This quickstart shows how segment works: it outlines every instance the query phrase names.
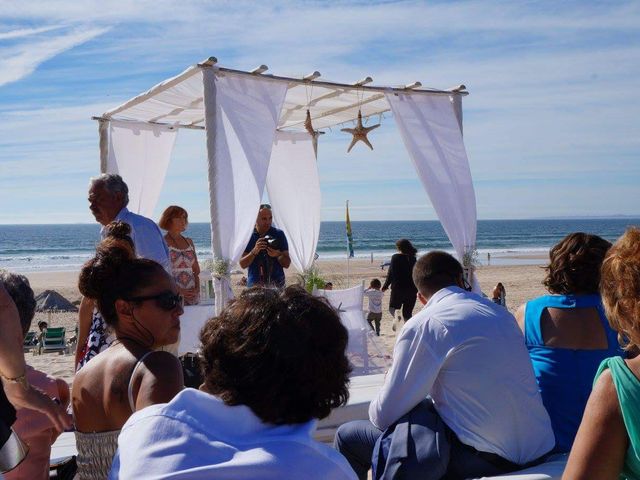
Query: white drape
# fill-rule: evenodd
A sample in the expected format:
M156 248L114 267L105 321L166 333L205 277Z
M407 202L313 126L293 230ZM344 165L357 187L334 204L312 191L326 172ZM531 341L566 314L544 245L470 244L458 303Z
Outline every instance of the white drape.
M147 217L152 217L162 188L175 142L178 130L171 127L134 122L121 122L113 120L109 122L109 145L106 166L106 173L117 173L124 179L129 189L129 210Z
M312 266L319 236L320 223L321 194L316 159L311 136L306 132L277 132L273 146L266 184L268 195L272 206L274 221L284 232L288 240L289 252L293 266L301 273Z
M243 75L226 74L211 68L203 69L203 75L210 203L213 254L218 262L226 262L228 266L238 261L245 248L253 229L264 189L277 123L287 90L287 84ZM216 301L216 311L218 314L231 296L229 273L215 279Z
M475 250L476 238L476 203L473 185L455 102L448 96L415 95L399 93L387 93L386 95L404 143L434 208L461 262L468 255Z

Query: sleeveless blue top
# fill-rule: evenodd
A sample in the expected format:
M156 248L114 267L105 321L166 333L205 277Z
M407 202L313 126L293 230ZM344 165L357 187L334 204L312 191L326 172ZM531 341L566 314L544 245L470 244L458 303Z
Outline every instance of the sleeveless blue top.
M571 448L592 388L595 375L601 362L606 358L624 354L617 341L617 333L611 329L605 315L600 296L596 294L587 295L547 295L527 302L525 309L525 342L529 352L544 405L549 414L556 439L556 452L568 452ZM608 349L578 350L545 346L542 336L540 321L544 308L597 308L607 339Z

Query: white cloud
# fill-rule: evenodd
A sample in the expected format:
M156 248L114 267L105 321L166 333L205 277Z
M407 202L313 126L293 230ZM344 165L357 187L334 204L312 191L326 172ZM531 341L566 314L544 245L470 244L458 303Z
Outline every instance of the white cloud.
M108 31L108 26L98 28L75 28L62 35L42 39L35 41L22 43L15 46L3 49L0 54L0 87L6 84L17 81L33 73L40 64L72 48L82 44Z
M7 40L25 37L39 34L48 32L59 29L64 27L61 25L51 25L53 26L48 26L36 28L18 28L10 30L4 32L0 32L0 40Z
M371 74L376 84L400 84L416 80L438 88L465 82L472 94L465 99L465 139L476 186L479 216L507 217L561 214L628 212L639 200L629 187L615 187L622 177L640 179L637 153L640 149L640 132L636 120L640 102L631 90L640 73L639 2L513 2L493 1L435 2L219 2L152 0L135 1L89 0L83 2L32 0L25 2L2 2L0 9L0 40L6 40L0 53L0 83L13 92L22 84L33 96L0 99L0 169L16 171L11 178L27 178L37 172L76 172L74 191L84 191L86 181L81 174L97 168L97 133L88 116L105 111L209 55L216 55L224 66L246 70L265 62L275 74L298 76L318 68L326 79L349 82ZM377 130L371 139L376 151L358 150L346 155L347 138L338 133L325 135L320 144L320 167L326 216L336 215L347 194L366 215L410 216L415 219L434 216L393 125ZM198 135L176 146L176 160L162 200L177 202L201 179L203 143ZM601 182L597 189L600 201L584 202L587 179ZM49 59L40 85L28 75ZM199 203L207 198L188 197L192 210L206 213ZM547 179L565 182L538 188L538 182ZM607 189L621 192L621 196L606 196ZM52 60L65 51L64 62ZM69 214L79 208L69 201ZM198 182L198 196L207 193ZM15 191L25 184L15 181ZM388 210L375 211L383 203ZM100 42L89 41L101 34Z

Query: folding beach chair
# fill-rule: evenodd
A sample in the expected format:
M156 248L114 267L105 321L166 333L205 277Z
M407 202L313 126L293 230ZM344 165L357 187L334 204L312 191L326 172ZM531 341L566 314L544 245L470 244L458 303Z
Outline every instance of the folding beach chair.
M30 331L29 331L25 337L23 344L23 352L29 352L35 347L38 345L38 340L36 332Z
M44 330L39 350L39 354L50 352L57 352L68 353L68 349L66 343L66 329L63 327L50 327Z

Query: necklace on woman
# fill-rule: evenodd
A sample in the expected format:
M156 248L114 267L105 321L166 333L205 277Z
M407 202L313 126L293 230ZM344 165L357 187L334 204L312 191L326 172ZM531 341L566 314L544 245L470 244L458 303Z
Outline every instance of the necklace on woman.
M168 235L171 239L176 248L180 248L180 244L178 240L180 239L184 241L187 245L188 248L188 243L182 234L178 233L176 238L171 232L168 232Z

